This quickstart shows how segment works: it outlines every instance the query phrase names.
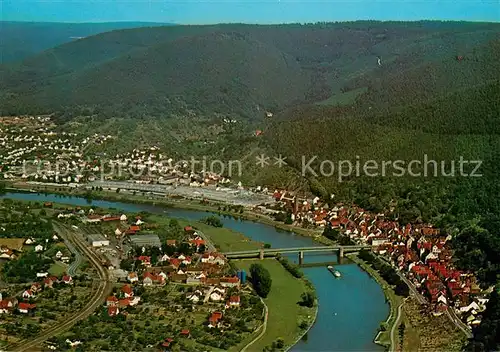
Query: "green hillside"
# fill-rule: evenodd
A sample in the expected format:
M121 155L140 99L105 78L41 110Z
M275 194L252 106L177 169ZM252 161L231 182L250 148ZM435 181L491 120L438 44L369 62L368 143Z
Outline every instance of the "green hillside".
M491 60L487 51L500 29L498 24L449 22L354 22L348 23L261 26L236 24L203 26L171 26L118 30L93 36L59 46L14 64L0 66L0 105L2 114L52 112L79 114L98 113L104 117L131 116L152 116L163 117L188 111L209 115L216 113L230 113L245 117L263 117L263 110L279 111L308 102L348 105L358 98L358 92L364 92L364 105L377 109L411 102L414 98L427 99L492 78L498 67L498 60ZM465 62L454 62L457 55L466 57ZM382 61L382 67L377 64L378 56Z

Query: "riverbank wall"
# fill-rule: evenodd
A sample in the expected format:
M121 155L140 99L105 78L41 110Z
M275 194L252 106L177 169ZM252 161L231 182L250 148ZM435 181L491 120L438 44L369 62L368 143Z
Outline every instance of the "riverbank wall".
M390 351L394 351L396 349L391 340L390 333L392 326L396 323L397 307L399 306L398 297L393 290L384 279L380 276L378 272L361 259L354 252L346 255L350 260L356 264L376 281L382 289L387 302L389 303L390 309L388 317L384 322L386 325L386 329L384 330L380 327L373 341L377 344L386 348ZM383 336L387 334L390 336Z

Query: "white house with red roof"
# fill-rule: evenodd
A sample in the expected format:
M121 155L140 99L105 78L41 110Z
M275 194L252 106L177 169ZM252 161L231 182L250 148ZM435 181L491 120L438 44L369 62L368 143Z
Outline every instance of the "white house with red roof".
M159 285L163 285L165 284L165 280L163 276L155 274L149 272L145 272L143 275L143 285L146 286Z
M137 273L135 272L129 272L127 276L127 280L131 283L134 283L139 281L139 278Z
M124 297L126 298L133 297L134 295L133 289L128 285L124 285L121 289L121 293L122 292Z
M69 275L64 275L61 280L63 283L68 284L73 284L73 280L71 276Z
M238 277L234 276L235 277L222 277L220 280L220 285L224 287L239 287L240 283L240 281Z
M240 296L238 295L233 295L235 296L230 296L230 297L226 304L226 308L236 308L240 306Z
M36 306L35 304L31 304L23 302L22 302L18 304L18 309L20 313L27 314L31 311L36 308Z
M106 300L106 306L109 307L116 306L119 300L118 299L116 296L108 296Z
M22 294L22 297L26 299L34 298L35 297L35 293L30 289L27 289L29 290L25 290Z
M222 312L213 312L211 316L209 318L209 322L208 327L213 328L218 327L222 318Z
M6 299L0 299L0 313L3 314L7 314L11 313L14 308L17 304L18 302L16 298L10 298Z
M141 261L141 264L147 267L150 267L151 265L151 257L147 256L140 256L135 259Z
M120 312L118 307L116 306L110 306L109 308L108 306L107 312L108 310L108 315L111 317L113 317L119 314L119 312Z

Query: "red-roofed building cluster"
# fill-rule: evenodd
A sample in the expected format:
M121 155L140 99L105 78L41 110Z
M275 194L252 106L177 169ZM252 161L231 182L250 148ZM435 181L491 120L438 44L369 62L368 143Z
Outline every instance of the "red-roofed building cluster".
M369 212L357 206L340 203L331 208L327 206L317 197L311 200L307 199L300 199L293 192L277 190L272 194L277 203L272 209L290 213L294 225L306 224L337 229L341 234L350 238L354 243L372 245L375 252L394 263L398 270L405 275L428 300L431 304L435 314L440 314L450 306L470 325L478 324L480 320L480 312L484 310L484 299L474 274L460 271L454 267L452 258L453 254L450 242L451 236L443 233L437 228L429 224L401 224L397 221L388 219L384 214L377 214ZM480 309L463 310L474 303L478 305ZM476 313L473 317L469 316L470 312ZM256 210L265 211L260 206Z

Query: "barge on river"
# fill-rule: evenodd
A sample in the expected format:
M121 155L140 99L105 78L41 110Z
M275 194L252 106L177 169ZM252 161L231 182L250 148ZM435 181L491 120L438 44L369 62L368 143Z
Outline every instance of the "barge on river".
M337 278L340 278L341 277L341 273L337 270L335 270L335 268L333 266L329 265L328 267L327 265L327 269Z

